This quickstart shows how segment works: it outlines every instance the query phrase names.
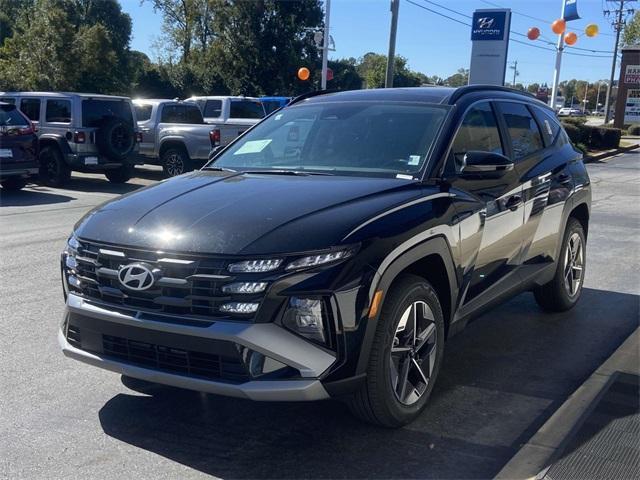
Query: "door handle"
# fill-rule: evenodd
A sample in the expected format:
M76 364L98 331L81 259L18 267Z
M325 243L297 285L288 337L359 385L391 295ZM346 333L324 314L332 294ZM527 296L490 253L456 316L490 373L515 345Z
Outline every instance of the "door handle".
M521 203L523 203L522 197L519 195L512 195L507 201L505 205L505 207L512 211L516 211Z

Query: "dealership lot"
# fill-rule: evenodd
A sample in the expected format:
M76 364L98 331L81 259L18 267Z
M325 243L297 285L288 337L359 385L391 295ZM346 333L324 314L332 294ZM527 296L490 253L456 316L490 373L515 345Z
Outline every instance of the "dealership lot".
M54 478L83 476L89 478L198 478L207 474L225 478L338 478L484 478L494 476L567 397L611 354L638 325L640 275L637 270L640 187L640 155L632 152L589 166L594 193L585 288L579 305L567 314L543 315L530 294L523 294L479 319L448 344L444 366L428 411L416 422L401 430L382 430L357 422L339 402L296 404L262 404L159 387L148 396L124 388L118 376L65 359L59 351L55 334L63 313L58 257L75 221L90 208L113 197L161 179L159 168L138 169L139 176L126 185L108 184L102 175L78 175L65 190L34 186L22 192L0 195L0 299L3 363L0 385L0 476L4 478Z

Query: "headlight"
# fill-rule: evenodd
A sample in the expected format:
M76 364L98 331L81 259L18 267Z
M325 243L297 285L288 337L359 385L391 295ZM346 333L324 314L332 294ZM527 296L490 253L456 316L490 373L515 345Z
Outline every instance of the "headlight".
M300 258L288 264L285 270L290 270L313 267L330 263L345 259L353 255L355 249L351 248L349 249L345 249L333 252L309 256Z
M259 273L272 271L278 269L282 263L282 259L265 259L263 260L251 260L234 263L228 266L228 271L232 273Z
M324 344L326 344L327 338L325 327L325 323L326 314L324 302L320 299L291 297L289 301L289 304L282 321L284 326L311 340Z

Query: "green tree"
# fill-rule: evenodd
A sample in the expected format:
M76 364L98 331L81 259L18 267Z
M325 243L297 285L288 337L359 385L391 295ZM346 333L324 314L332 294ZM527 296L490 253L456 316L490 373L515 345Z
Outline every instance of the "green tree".
M358 72L363 79L365 88L380 88L385 86L387 58L385 55L369 52L362 57L357 68ZM410 70L407 65L407 59L401 56L394 57L394 70L393 87L404 87L419 86L422 82L422 78L417 73Z
M469 69L460 68L456 73L450 76L445 79L444 84L451 87L459 87L464 86L468 84L469 76Z
M640 45L640 11L636 11L634 15L631 20L627 22L623 30L622 43L625 46Z
M362 88L363 79L359 74L357 68L357 62L355 58L348 58L328 62L328 66L334 72L333 80L329 81L327 85L329 89L344 90L352 90Z

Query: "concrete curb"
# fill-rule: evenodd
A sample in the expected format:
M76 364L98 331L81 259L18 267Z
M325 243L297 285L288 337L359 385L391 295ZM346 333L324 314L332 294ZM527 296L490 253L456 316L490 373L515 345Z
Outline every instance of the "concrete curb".
M518 479L535 479L551 465L552 461L563 445L564 441L581 419L592 403L607 384L614 373L623 372L638 374L640 369L640 328L639 326L606 361L576 390L526 444L513 457L496 476L497 480Z
M601 160L607 158L639 148L640 148L640 144L637 143L635 144L610 150L594 155L585 155L584 160L585 163L589 163Z

